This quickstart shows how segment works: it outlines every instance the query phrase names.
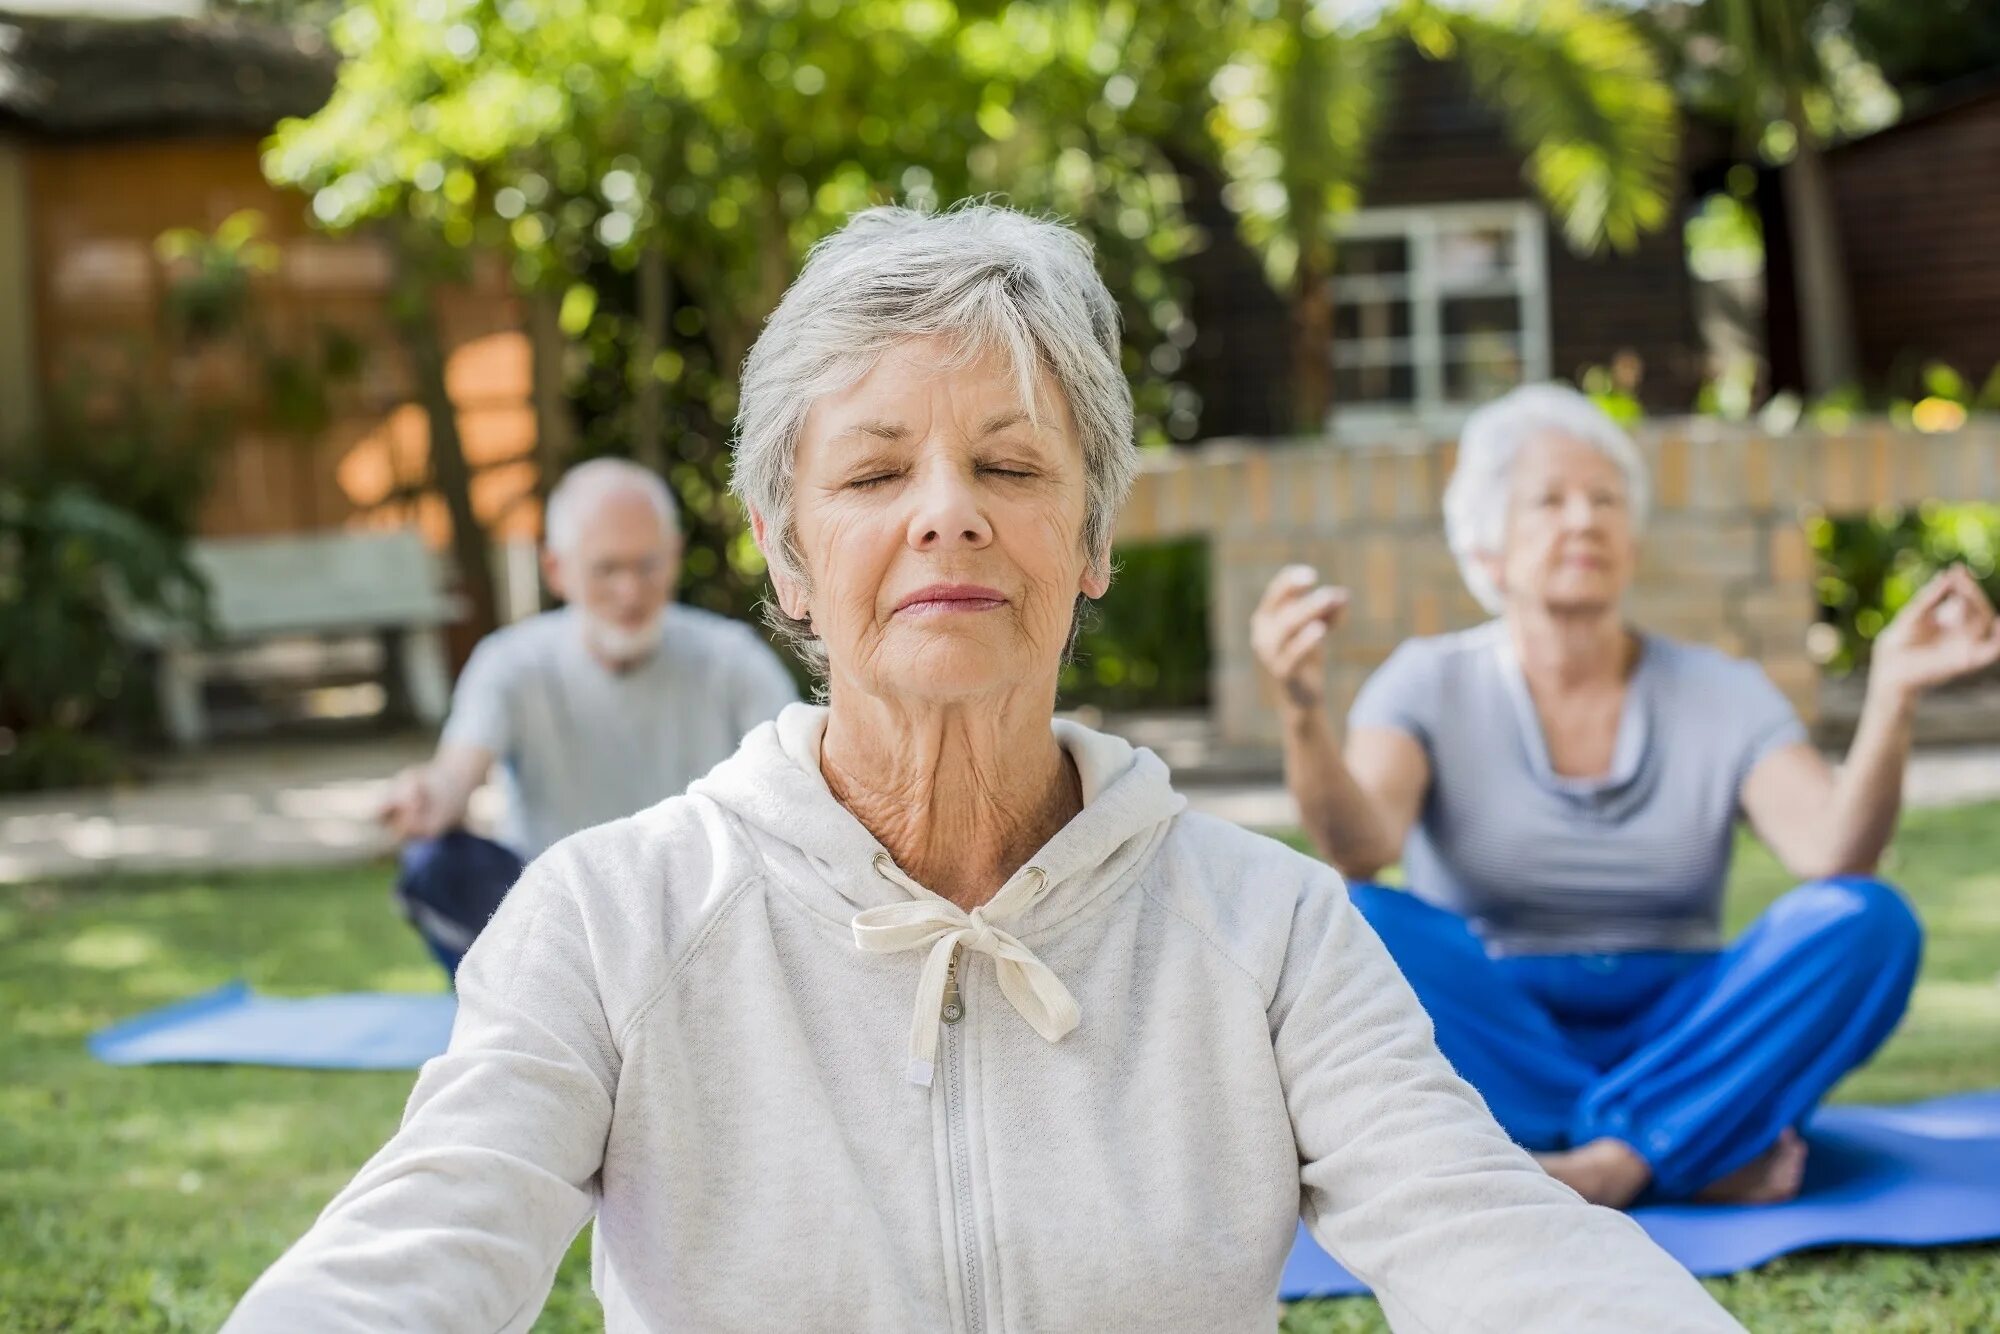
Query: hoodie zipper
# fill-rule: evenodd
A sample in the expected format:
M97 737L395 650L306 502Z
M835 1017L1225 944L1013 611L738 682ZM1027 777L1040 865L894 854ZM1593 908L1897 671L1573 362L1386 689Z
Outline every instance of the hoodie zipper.
M977 1251L978 1243L972 1212L970 1161L967 1143L961 1024L966 1008L958 976L963 950L955 949L949 962L944 999L940 1016L944 1023L945 1088L948 1144L952 1161L954 1208L957 1224L965 1324L968 1334L983 1334L984 1324Z

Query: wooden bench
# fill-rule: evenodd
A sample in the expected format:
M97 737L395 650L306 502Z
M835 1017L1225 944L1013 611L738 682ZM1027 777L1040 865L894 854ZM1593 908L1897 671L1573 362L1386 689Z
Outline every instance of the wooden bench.
M437 563L415 530L331 532L300 536L196 541L191 560L208 580L216 639L199 642L190 632L148 616L128 617L128 633L159 656L157 683L162 720L171 739L181 746L197 746L210 735L202 686L229 651L281 639L374 636L382 642L382 667L394 705L429 726L442 723L450 696L442 630L460 614L455 600L441 589Z

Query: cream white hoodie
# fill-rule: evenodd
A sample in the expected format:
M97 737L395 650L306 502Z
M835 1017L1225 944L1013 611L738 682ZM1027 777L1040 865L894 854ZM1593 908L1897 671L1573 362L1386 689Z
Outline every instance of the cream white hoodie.
M1619 1213L1585 1205L1513 1145L1439 1054L1415 998L1329 868L1225 823L1185 812L1160 759L1108 735L1056 724L1083 780L1085 807L988 906L969 917L914 884L828 791L817 766L825 711L795 704L683 797L565 840L533 864L464 962L451 1049L422 1070L400 1131L250 1291L226 1328L232 1331L523 1331L532 1325L569 1241L595 1215L594 1281L610 1330L1271 1331L1278 1278L1301 1211L1317 1239L1373 1287L1399 1331L1713 1331L1739 1328L1688 1274Z

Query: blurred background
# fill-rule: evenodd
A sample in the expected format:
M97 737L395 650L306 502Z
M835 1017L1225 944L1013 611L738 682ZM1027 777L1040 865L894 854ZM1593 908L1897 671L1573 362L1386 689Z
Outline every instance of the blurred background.
M838 0L0 0L0 795L0 880L29 886L0 909L36 1005L93 969L139 980L112 999L33 1011L65 1044L100 1008L171 996L248 956L296 981L340 953L401 958L394 929L286 920L277 945L204 882L177 883L182 898L66 898L55 877L255 864L297 904L344 901L305 867L378 856L370 780L426 748L452 672L483 633L549 605L534 559L544 495L567 465L623 454L666 476L687 516L683 600L754 621L764 569L726 486L738 364L809 248L860 206L993 195L1081 227L1120 302L1146 468L1118 535L1121 572L1066 675L1063 701L1153 743L1233 814L1272 828L1273 720L1244 640L1253 595L1280 563L1305 558L1358 593L1331 666L1336 707L1401 638L1480 620L1441 543L1437 502L1464 414L1518 382L1556 377L1584 387L1632 427L1653 462L1659 507L1635 608L1648 627L1758 658L1831 745L1852 729L1873 635L1932 570L1958 560L2000 594L2000 5L1987 0L1182 0L1172 3ZM354 1164L335 1147L312 1178L274 1163L234 1200L265 1230L168 1263L111 1242L22 1326L137 1328L199 1327ZM2000 687L1988 679L1928 700L1918 727L1945 795L2000 796ZM306 1143L310 1096L268 1122L242 1111L293 1096L245 1085L190 1143ZM1995 880L1970 814L1936 856L1962 859L1968 903ZM108 1171L199 1201L203 1177L112 1154ZM329 985L426 985L415 960L322 978ZM2000 1034L2000 1013L1985 999L1957 1013L1981 1043ZM61 1109L49 1074L12 1111L39 1119ZM162 1129L136 1111L113 1139L128 1151ZM1896 1282L1864 1278L1862 1309L1891 1310ZM588 1302L573 1263L556 1304ZM54 1186L22 1218L63 1208Z
M206 4L193 0L5 0L0 28L0 406L6 536L32 577L8 596L0 684L0 790L106 779L163 730L152 648L169 637L157 618L135 636L84 570L109 564L149 615L199 621L201 598L176 562L201 541L414 529L434 557L450 663L488 629L544 605L530 553L550 479L587 456L623 453L667 475L692 521L685 599L748 616L763 588L760 561L725 490L737 364L806 250L854 208L889 199L929 205L989 192L1072 219L1093 238L1123 312L1142 443L1167 475L1234 439L1281 463L1437 453L1469 407L1526 378L1574 380L1654 437L1784 440L1836 486L1786 474L1744 514L1689 526L1693 547L1761 545L1718 579L1811 586L1769 647L1737 606L1665 626L1777 660L1799 702L1837 728L1851 692L1818 684L1865 667L1869 637L1937 562L1962 557L1990 581L1997 535L1991 430L1977 414L1999 405L2000 11L1976 0L1747 0L1517 4L1216 0L1170 6L908 2L716 4L557 0ZM1124 572L1067 683L1073 704L1226 711L1233 740L1258 735L1224 697L1243 660L1218 547L1225 515L1135 521L1120 549ZM202 665L202 733L395 712L394 690L367 680L381 648L223 626L236 654ZM1384 611L1383 639L1469 615L1443 569L1397 594L1441 612ZM1937 469L1893 476L1934 434L1978 441ZM1337 500L1300 510L1299 535L1330 537L1343 518Z

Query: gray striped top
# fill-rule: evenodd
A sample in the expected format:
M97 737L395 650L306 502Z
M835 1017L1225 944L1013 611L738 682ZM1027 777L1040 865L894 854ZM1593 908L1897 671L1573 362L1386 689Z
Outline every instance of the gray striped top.
M1407 641L1369 678L1350 712L1349 727L1380 726L1404 731L1425 748L1433 774L1420 816L1406 842L1402 866L1418 896L1467 917L1493 954L1599 953L1716 948L1742 784L1758 760L1807 735L1793 708L1757 665L1706 647L1646 635L1627 694L1611 770L1603 777L1579 780L1554 773L1531 697L1503 625L1498 620L1463 632Z

